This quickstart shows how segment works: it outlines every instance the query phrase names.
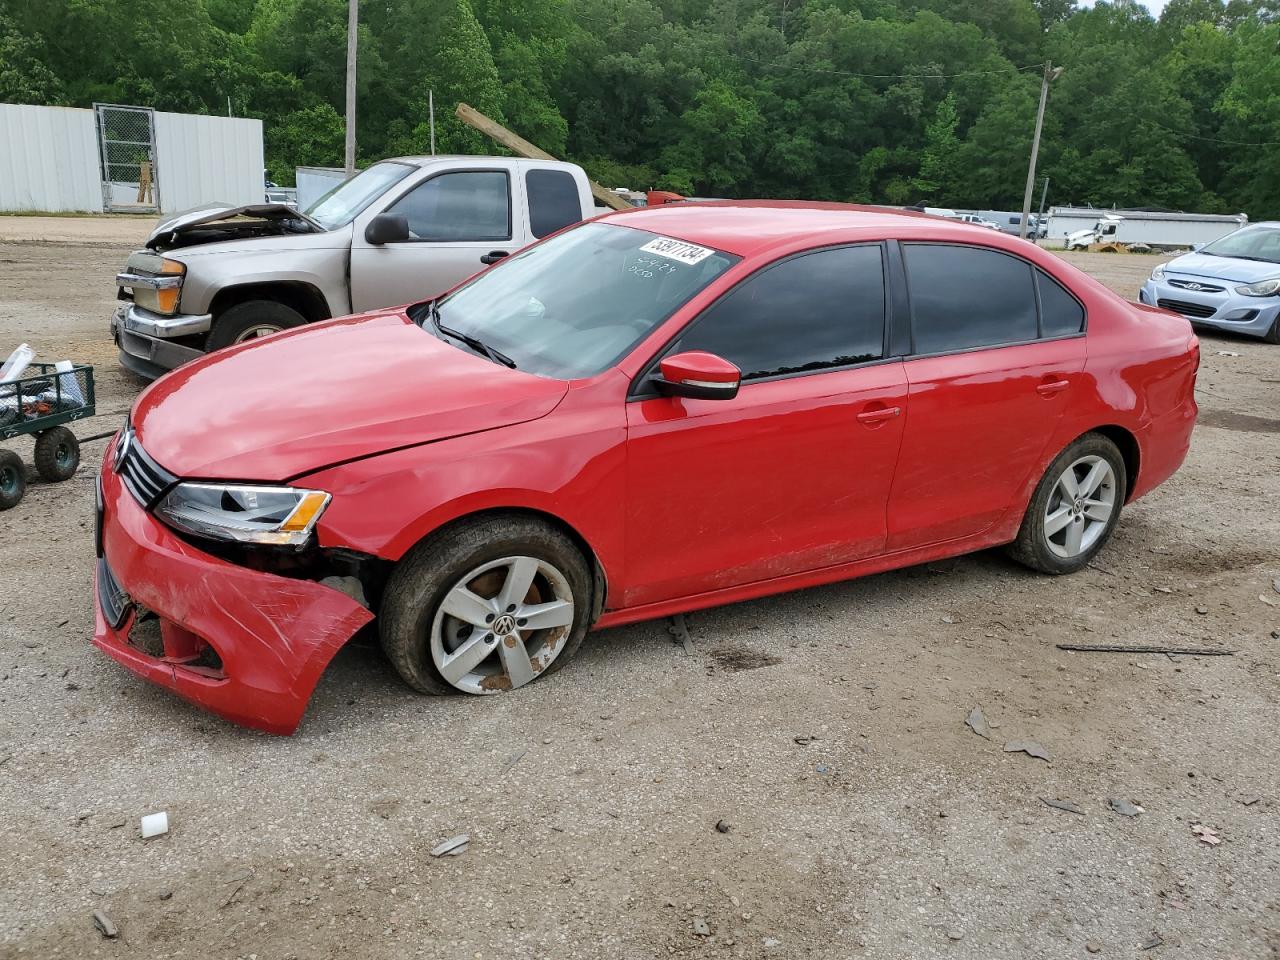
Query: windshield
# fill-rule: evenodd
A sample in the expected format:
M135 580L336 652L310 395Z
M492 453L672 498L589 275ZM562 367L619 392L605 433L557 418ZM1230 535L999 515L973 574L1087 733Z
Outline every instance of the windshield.
M374 200L413 171L413 166L395 162L381 162L373 165L341 183L312 204L304 213L329 230L348 224Z
M568 231L512 257L438 303L438 324L504 354L522 371L564 379L594 376L615 363L634 345L738 260L732 255L623 226L591 223Z
M1257 225L1253 225L1238 230L1203 247L1200 252L1214 256L1259 260L1280 263L1280 227Z

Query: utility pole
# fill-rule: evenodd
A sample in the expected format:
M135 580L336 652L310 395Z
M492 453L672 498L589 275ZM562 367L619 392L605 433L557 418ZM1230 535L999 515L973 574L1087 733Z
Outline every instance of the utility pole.
M345 170L347 177L355 173L356 130L356 78L358 23L358 0L349 0L347 50L346 91Z
M1031 151L1020 226L1020 237L1026 239L1034 185L1036 165L1049 86L1050 82L1058 78L1064 70L1060 67L1054 68L1050 62L1046 62L1042 82L1042 86Z
M434 116L434 108L433 89L429 89L429 117L430 139L430 154L435 157L436 151L435 123Z
M1047 195L1047 190L1050 178L1045 177L1043 183L1041 200L1039 207L1039 223L1044 224L1044 214Z

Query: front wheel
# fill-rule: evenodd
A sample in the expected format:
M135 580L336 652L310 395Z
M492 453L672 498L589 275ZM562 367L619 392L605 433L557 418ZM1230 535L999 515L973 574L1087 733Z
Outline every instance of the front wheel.
M496 515L460 523L419 546L402 561L389 580L379 618L383 648L399 674L413 689L430 694L454 693L489 694L512 690L562 666L578 650L588 629L591 606L591 575L581 552L569 538L555 528L532 518Z
M208 337L207 348L210 352L229 346L246 342L287 329L304 325L307 320L300 313L278 302L266 300L252 300L230 307L218 316Z
M1270 328L1264 336L1265 343L1273 344L1280 344L1280 315L1277 316Z
M1100 434L1090 433L1075 441L1054 460L1039 483L1028 507L1016 539L1007 550L1014 559L1034 570L1053 575L1072 573L1086 566L1105 544L1118 521L1127 489L1127 476L1124 460L1115 444Z

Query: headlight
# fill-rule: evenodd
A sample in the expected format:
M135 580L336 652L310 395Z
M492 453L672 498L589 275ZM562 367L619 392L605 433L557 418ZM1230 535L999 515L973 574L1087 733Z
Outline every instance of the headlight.
M1150 275L1150 280L1155 281L1159 281L1163 279L1165 275L1165 265L1161 264L1156 266L1155 266Z
M175 528L191 534L220 540L269 545L302 546L307 542L316 522L330 500L329 493L289 487L192 483L179 483L155 508L156 514Z
M1280 278L1274 278L1236 287L1235 292L1242 295L1256 297L1262 297L1280 293Z

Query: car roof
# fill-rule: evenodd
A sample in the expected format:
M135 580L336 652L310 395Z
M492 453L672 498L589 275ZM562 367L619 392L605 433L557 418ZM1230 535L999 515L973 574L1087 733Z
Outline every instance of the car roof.
M899 237L963 240L974 239L990 245L992 231L966 222L910 211L881 207L826 202L753 200L749 201L699 201L638 208L607 215L603 220L641 229L741 256L755 255L774 248L800 245L811 246Z

